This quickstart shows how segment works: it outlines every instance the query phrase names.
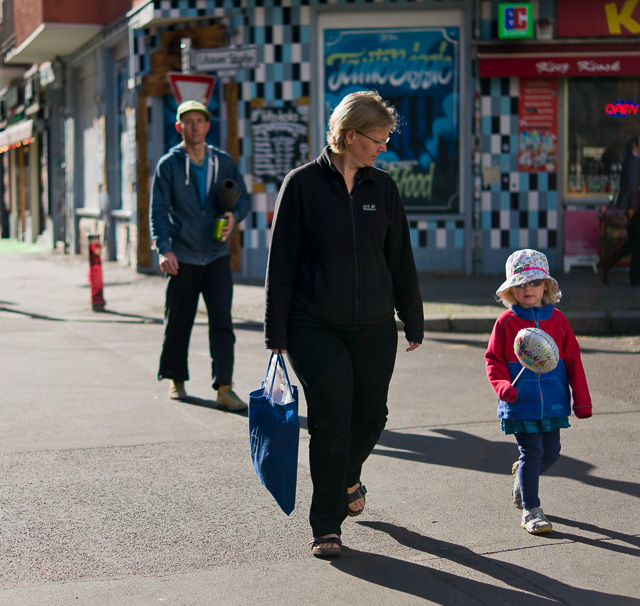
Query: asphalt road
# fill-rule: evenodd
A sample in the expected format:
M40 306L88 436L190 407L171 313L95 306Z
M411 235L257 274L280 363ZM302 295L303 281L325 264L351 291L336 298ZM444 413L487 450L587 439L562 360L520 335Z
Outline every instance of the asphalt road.
M519 527L520 512L510 503L511 465L518 455L513 439L502 435L495 415L496 403L484 373L483 354L489 334L431 333L417 352L405 353L402 340L390 392L389 423L362 476L368 490L366 513L342 526L346 555L332 562L312 558L307 543L311 538L307 521L310 493L305 430L301 431L297 505L291 517L284 516L258 481L250 464L247 416L216 411L210 386L206 326L194 327L188 403L167 400L167 383L155 380L163 326L155 322L47 320L47 300L30 300L30 313L21 313L21 304L0 308L0 605L7 606L246 605L267 601L271 606L308 604L397 605L623 605L640 604L638 507L640 495L638 454L640 337L580 338L594 406L593 419L577 420L562 434L563 458L541 482L542 505L555 527L551 535L531 536ZM268 360L259 330L237 330L235 390L244 395L259 386ZM20 288L18 275L4 285L3 300ZM303 395L299 411L304 426L306 413Z

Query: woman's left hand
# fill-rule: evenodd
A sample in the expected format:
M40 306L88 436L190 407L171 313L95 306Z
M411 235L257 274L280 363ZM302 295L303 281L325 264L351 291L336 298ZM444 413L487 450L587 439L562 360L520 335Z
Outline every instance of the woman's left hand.
M405 350L408 352L416 350L420 345L420 343L413 342L409 341L409 347Z

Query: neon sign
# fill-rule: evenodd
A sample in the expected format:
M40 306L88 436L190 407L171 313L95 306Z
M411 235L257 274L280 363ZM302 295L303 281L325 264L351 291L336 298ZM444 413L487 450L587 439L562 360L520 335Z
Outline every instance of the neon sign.
M615 117L622 117L634 115L637 115L639 104L626 101L621 101L614 103L607 104L605 108L605 112L609 115Z

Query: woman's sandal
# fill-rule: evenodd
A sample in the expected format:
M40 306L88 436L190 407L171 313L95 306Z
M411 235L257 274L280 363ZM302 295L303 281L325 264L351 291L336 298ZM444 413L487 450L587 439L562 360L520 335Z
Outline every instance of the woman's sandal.
M309 544L312 546L312 554L317 557L325 557L327 558L338 557L342 555L342 543L340 537L331 536L327 537L314 538ZM335 544L339 547L327 547L327 545Z
M360 486L352 493L348 493L348 505L352 503L361 498L366 500L365 497L367 491L364 485L360 483ZM364 510L365 506L363 505L362 509L355 511L348 508L348 516L353 517L360 515Z

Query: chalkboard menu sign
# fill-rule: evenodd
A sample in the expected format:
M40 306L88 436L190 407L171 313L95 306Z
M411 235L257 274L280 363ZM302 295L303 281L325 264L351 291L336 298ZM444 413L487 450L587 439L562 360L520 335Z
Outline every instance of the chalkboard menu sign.
M253 174L255 181L280 184L289 171L309 161L308 128L309 106L297 106L293 104L288 104L283 107L276 108L260 107L251 110L251 128L253 143Z

